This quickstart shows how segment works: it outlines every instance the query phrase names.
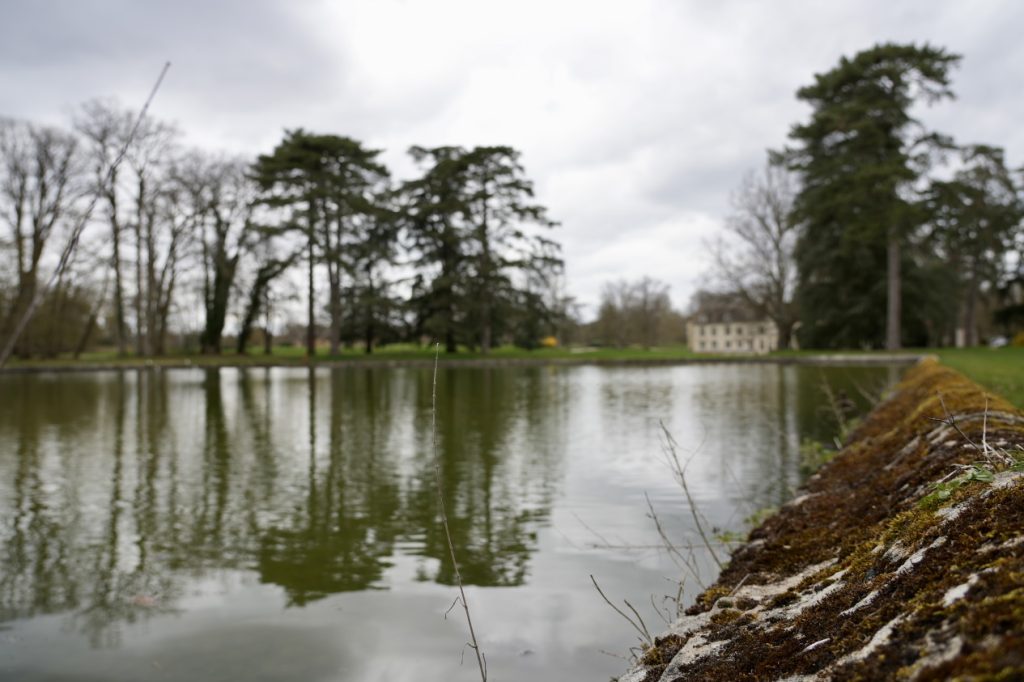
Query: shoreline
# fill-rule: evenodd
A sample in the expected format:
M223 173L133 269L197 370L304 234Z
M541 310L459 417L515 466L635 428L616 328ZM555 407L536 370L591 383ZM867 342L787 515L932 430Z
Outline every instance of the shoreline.
M1017 453L1024 449L1024 412L933 359L911 369L889 398L875 407L831 460L809 479L797 496L751 531L745 543L736 548L719 576L668 628L645 644L635 665L617 682L673 682L682 679L805 681L831 679L997 679L1022 679L1024 662L1019 645L1024 639L1024 595L1019 580L1024 562L1022 519L1024 495L1024 462Z
M539 366L603 366L610 367L633 366L717 365L721 364L843 366L913 365L928 355L921 353L844 353L840 352L809 355L767 356L651 357L599 358L577 357L544 357L486 358L476 357L454 358L441 356L436 362L439 367L497 368ZM239 359L229 357L133 359L109 362L71 361L46 361L0 368L0 375L12 374L61 373L110 371L133 371L159 369L286 368L368 369L409 367L414 368L432 368L435 362L433 358L392 358L380 357L337 359L273 359L251 358Z

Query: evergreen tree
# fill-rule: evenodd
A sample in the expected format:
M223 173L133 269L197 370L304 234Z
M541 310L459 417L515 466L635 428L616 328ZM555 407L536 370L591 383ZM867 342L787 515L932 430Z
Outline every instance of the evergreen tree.
M957 327L963 330L963 342L969 346L978 344L978 311L983 290L992 291L1000 282L1007 253L1012 247L1015 234L1020 230L1024 209L1012 176L1005 164L1003 149L981 145L963 149L963 167L949 180L932 182L926 196L932 242L948 264L947 276L958 285L959 306Z
M287 210L284 222L303 232L306 241L308 300L307 355L315 355L315 287L314 272L319 256L327 269L329 284L329 308L331 320L331 352L336 354L341 333L343 278L345 271L346 250L350 242L353 216L374 212L373 189L387 177L387 169L376 160L380 150L365 149L357 140L335 135L315 135L299 129L287 132L272 154L260 156L254 168L254 175L264 191L263 203Z
M407 230L413 250L412 259L420 271L413 280L411 304L415 310L417 331L444 339L446 353L456 353L461 325L465 317L465 303L467 296L467 236L464 222L458 219L464 208L465 166L463 162L464 150L458 147L441 147L433 148L413 147L408 151L417 163L426 166L421 177L405 183L402 192Z
M789 135L798 145L785 153L790 166L801 175L801 189L795 204L796 216L804 226L795 251L799 273L798 296L805 346L882 346L895 350L901 346L904 311L902 305L905 274L915 265L907 247L924 220L914 196L915 185L927 168L931 150L947 143L942 137L925 131L909 112L916 101L931 103L954 96L949 87L949 72L960 57L931 46L883 44L841 60L834 69L816 76L814 83L799 90L796 96L812 106L810 121L794 126Z
M521 295L528 279L556 273L562 267L556 243L526 228L530 224L542 228L554 227L542 206L533 203L532 183L527 179L517 151L509 147L442 147L431 149L415 147L409 151L419 163L429 164L422 177L404 185L406 220L418 263L432 278L429 282L423 278L414 283L414 304L419 308L420 326L444 338L447 353L456 351L458 339L489 352L496 336L496 330L505 326L509 311L528 298Z
M518 307L527 312L536 310L542 299L525 291L526 281L515 283L512 277L514 272L529 272L535 278L548 271L555 272L562 266L554 243L539 234L525 231L527 224L551 229L555 224L546 217L546 208L534 203L532 185L519 161L519 152L508 146L475 147L463 156L465 167L465 198L463 215L468 224L470 285L470 315L473 322L473 335L484 353L490 352L502 308ZM524 319L537 320L538 315L530 313Z

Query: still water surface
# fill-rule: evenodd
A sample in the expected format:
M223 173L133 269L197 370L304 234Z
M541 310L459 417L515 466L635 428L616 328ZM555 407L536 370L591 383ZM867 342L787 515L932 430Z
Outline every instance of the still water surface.
M324 680L478 680L459 612L446 613L456 595L447 547L438 519L431 448L431 371L417 368L229 369L0 376L0 680ZM602 602L589 581L592 573L610 598L630 600L654 631L663 626L654 606L671 609L678 579L685 577L684 602L700 591L695 576L682 573L659 544L644 498L646 492L666 529L680 546L697 541L689 513L663 459L659 420L666 424L690 459L687 478L709 526L740 531L749 513L784 502L800 482L798 446L802 437L830 439L836 430L820 388L823 379L855 401L896 378L896 368L830 368L766 365L713 366L442 368L437 379L439 452L451 526L473 614L494 682L517 680L606 680L627 665L618 656L635 640L631 627ZM704 549L693 555L706 582L716 573Z

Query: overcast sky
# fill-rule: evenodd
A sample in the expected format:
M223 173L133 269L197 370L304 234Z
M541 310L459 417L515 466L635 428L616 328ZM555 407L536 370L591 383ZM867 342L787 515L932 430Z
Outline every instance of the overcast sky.
M670 283L675 304L683 307L708 268L702 244L717 232L729 210L729 195L746 171L763 163L766 148L783 146L790 126L808 115L793 93L841 57L884 41L932 42L965 57L953 80L958 99L923 113L927 123L964 141L1004 145L1012 165L1024 164L1024 4L1015 0L798 2L663 0L625 2L378 0L342 2L272 1L0 0L0 114L63 124L72 106L95 96L114 96L133 108L140 105L165 60L174 63L151 113L178 123L193 145L249 154L270 151L286 127L349 135L386 150L386 160L399 175L411 172L404 151L410 146L508 144L519 148L540 200L561 224L557 236L563 244L570 292L586 304L595 304L604 281L650 275Z

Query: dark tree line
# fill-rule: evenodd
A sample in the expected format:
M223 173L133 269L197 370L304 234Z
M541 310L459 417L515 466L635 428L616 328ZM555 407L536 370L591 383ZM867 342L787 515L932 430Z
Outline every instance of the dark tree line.
M1008 167L1002 149L988 145L959 145L946 135L930 130L912 115L916 104L934 104L954 98L950 74L961 58L934 46L883 44L845 58L796 94L812 107L809 119L791 127L792 146L773 154L765 172L746 181L736 196L735 213L728 223L729 238L717 247L717 269L724 290L734 291L780 328L780 346L798 318L800 342L806 347L843 348L977 344L982 326L1009 334L1024 328L1021 265L1024 255L1024 175Z
M289 130L273 151L252 161L185 148L175 127L147 117L131 140L123 163L113 173L110 166L128 138L134 116L114 103L96 100L79 107L70 130L0 119L0 342L9 337L85 205L96 199L85 238L14 349L20 357L55 355L108 344L120 355L152 356L197 346L202 353L220 354L226 333L234 333L236 351L245 354L255 331L262 333L266 353L270 351L273 313L304 303L306 352L314 355L318 341L327 340L330 354L359 342L369 353L380 343L438 338L450 353L465 345L486 352L501 342L533 347L564 318L564 302L551 295L562 266L558 244L545 235L555 225L536 201L518 152L510 147L414 147L409 152L420 168L420 176L396 183L376 151L349 137ZM300 294L292 282L300 272L304 283Z

